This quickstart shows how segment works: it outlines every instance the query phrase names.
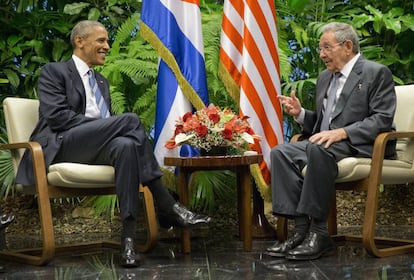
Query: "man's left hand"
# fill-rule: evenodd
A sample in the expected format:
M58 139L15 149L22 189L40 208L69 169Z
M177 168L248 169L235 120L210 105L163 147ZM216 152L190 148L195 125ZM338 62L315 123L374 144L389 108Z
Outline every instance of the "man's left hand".
M324 144L324 147L327 148L333 143L338 142L347 138L347 134L345 130L342 128L337 129L322 131L311 136L309 139L310 142L313 143L320 145Z

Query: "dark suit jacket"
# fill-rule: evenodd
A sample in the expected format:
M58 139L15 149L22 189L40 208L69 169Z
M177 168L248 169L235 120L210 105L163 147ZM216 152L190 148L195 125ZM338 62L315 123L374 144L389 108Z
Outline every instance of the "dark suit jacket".
M367 60L361 55L355 64L347 79L340 96L336 103L330 126L331 129L344 128L348 135L348 139L352 147L362 155L372 155L373 144L377 135L382 132L393 130L393 121L396 105L396 99L393 79L391 71L383 65ZM303 128L303 133L309 135L319 132L322 118L323 99L327 91L333 73L325 69L319 76L316 85L316 111L306 110ZM395 141L390 141L386 151L386 156L390 158L395 157Z
M80 124L94 120L93 118L85 117L86 99L86 93L80 76L76 68L73 59L66 62L60 62L50 63L44 66L41 72L38 83L38 92L40 103L38 123L30 138L31 141L39 142L42 146L45 157L46 168L49 167L59 150L62 136L67 130ZM31 157L27 151L23 157L19 166L15 182L25 185L30 185L34 183L33 177ZM111 106L108 81L101 75L95 71L98 85L108 107L111 113Z

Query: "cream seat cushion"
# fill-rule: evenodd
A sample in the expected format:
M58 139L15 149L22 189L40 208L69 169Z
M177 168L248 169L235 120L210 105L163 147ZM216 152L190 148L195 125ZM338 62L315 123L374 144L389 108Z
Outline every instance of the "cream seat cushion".
M47 175L48 182L53 185L57 186L75 188L87 188L102 187L103 185L109 187L115 187L114 176L114 169L112 166L102 165L93 165L74 163L68 163L59 163L50 165L48 174Z
M349 157L345 158L338 162L338 175L335 181L336 183L353 181L363 179L368 177L370 172L371 164L371 158L361 158ZM384 160L383 169L382 180L381 180L383 184L391 183L394 184L403 183L407 182L407 178L412 178L413 174L412 164L401 160ZM305 175L306 173L306 165L301 174Z

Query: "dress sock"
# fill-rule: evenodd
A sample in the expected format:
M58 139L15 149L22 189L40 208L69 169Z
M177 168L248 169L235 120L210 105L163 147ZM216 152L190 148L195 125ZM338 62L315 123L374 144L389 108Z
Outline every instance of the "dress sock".
M294 218L295 224L295 229L297 233L306 234L308 231L310 224L310 220L308 216L306 215L302 215L304 216L298 216Z
M172 207L176 202L176 201L172 195L168 190L162 183L161 179L159 178L148 183L148 186L155 200L156 205L159 212L163 212L165 213L171 211Z
M325 220L321 220L314 218L312 218L311 221L310 230L316 233L323 234L329 234L328 231L327 227L327 223Z
M136 227L137 221L132 217L130 216L123 220L123 226L121 236L122 240L123 240L128 237L129 237L135 240L136 236Z

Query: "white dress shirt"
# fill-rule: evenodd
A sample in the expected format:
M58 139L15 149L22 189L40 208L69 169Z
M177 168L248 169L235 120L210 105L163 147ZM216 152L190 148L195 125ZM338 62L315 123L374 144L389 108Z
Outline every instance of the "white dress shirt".
M96 100L94 94L93 94L90 86L88 72L90 69L86 63L78 57L76 55L72 55L76 68L78 72L82 79L83 85L85 89L86 95L86 104L85 115L86 117L95 118L101 118L101 114L96 102Z

